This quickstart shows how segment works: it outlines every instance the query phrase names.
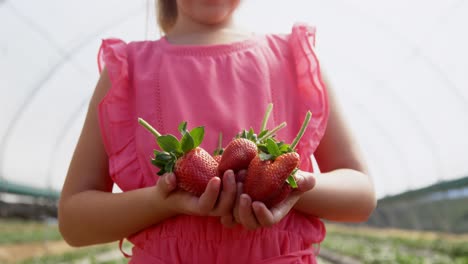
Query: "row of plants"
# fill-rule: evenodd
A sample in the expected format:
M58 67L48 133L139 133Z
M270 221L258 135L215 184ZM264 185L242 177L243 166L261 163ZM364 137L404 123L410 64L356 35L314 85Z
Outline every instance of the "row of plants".
M445 263L468 264L468 236L459 236L442 234L427 232L420 232L397 230L391 230L327 224L327 237L321 246L339 254L353 257L365 263Z
M107 245L94 246L82 248L77 249L60 254L46 255L30 258L22 261L18 264L51 264L68 263L66 264L82 263L86 260L91 264L120 264L127 263L123 257L119 259L103 262L98 261L97 256L100 254L107 252L116 248L114 244L112 245L107 244Z
M54 241L62 239L56 223L45 223L33 221L4 219L0 219L0 244L10 244L25 243L45 241Z

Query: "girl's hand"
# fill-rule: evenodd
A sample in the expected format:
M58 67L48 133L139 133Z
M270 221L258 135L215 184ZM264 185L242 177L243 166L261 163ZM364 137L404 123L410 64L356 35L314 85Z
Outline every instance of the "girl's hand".
M172 212L172 215L185 214L189 215L210 216L221 216L231 214L233 209L236 198L236 189L235 176L232 170L229 170L224 173L222 188L220 178L216 177L210 180L203 194L199 197L182 190L176 190L177 183L175 175L171 173L164 174L159 180L156 186L156 191L161 197L167 210Z
M287 198L280 203L269 209L265 205L264 203L257 201L252 202L252 201L248 194L242 193L242 183L238 183L237 190L238 194L239 194L236 200L236 204L234 210L234 216L235 222L239 223L248 229L253 230L260 227L269 227L277 223L286 216L300 198L304 192L311 190L315 185L315 179L312 173L301 171L296 172L296 179L298 186Z

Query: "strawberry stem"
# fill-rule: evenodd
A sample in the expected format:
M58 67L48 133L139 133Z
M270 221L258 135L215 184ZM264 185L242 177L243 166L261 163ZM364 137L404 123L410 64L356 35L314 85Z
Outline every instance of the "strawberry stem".
M273 107L273 104L271 103L269 103L267 107L267 108L264 118L263 118L261 127L260 132L264 131L266 128L267 122L268 120Z
M218 143L218 148L221 149L222 147L222 133L219 134Z
M221 155L223 152L224 151L222 147L222 133L219 133L218 144L218 145L214 152L214 155Z
M154 128L148 123L143 119L142 118L138 118L138 122L149 131L157 138L161 136L161 134Z
M267 138L271 137L273 135L278 131L283 128L287 126L286 122L284 122L282 123L278 126L273 129L266 134L260 138L259 137L258 141L262 141Z
M302 125L300 130L290 147L294 150L297 145L302 137L310 121L312 115L310 111L308 111Z

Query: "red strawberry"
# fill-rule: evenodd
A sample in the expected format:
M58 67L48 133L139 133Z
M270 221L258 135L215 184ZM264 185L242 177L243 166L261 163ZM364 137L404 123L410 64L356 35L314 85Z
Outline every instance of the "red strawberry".
M300 156L294 150L305 131L312 114L308 112L300 130L298 134L291 145L285 144L282 142L277 142L269 137L264 143L258 145L260 152L251 162L248 168L247 175L244 181L244 192L248 194L254 201L262 201L269 208L284 200L290 194L291 188L297 188L294 175L300 163Z
M272 109L273 105L269 104L262 122L261 131L257 137L252 127L249 131L245 130L238 134L236 138L228 144L224 152L218 167L218 174L222 176L225 171L231 169L235 172L239 172L241 170L247 169L252 159L257 155L258 151L257 145L267 139L273 136L279 129L283 128L286 124L284 123L277 127L271 131L266 130L266 124Z
M282 188L281 188L280 192L271 198L264 202L268 209L275 205L279 203L289 196L293 189L290 184L283 184Z
M221 159L219 163L218 168L219 175L223 175L225 171L231 169L235 172L237 172L243 169L247 169L251 161L257 154L257 148L256 144L252 141L248 139L242 138L237 138L229 143L224 151Z
M247 175L244 182L244 192L248 194L254 201L261 201L271 206L280 201L276 198L281 192L286 183L286 179L290 176L299 165L300 161L299 155L295 152L290 152L279 156L274 160L262 160L258 154L251 162L248 168Z
M172 135L162 135L158 132L145 121L139 118L139 123L155 135L158 144L163 151L155 150L154 157L151 162L160 169L157 175L162 175L169 172L174 172L177 179L178 185L181 189L192 193L199 196L203 193L210 179L217 176L217 166L218 164L210 154L198 146L201 144L204 136L204 127L197 127L187 132L187 123L184 122L179 125L179 131L183 134L180 141Z
M215 161L219 164L221 162L222 156L223 155L214 155L213 157Z
M186 153L176 161L174 173L176 175L179 187L187 191L195 194L199 196L204 192L207 185L210 179L217 176L217 167L218 163L213 158L210 154L203 149L198 147Z

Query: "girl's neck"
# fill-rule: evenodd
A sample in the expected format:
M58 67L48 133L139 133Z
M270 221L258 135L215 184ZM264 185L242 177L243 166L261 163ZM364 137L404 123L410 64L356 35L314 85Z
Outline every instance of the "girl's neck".
M250 38L252 34L242 29L235 24L232 18L225 22L211 25L198 23L188 18L180 17L176 22L174 26L166 36L166 38L171 44L190 45L199 45L222 44L234 42Z

